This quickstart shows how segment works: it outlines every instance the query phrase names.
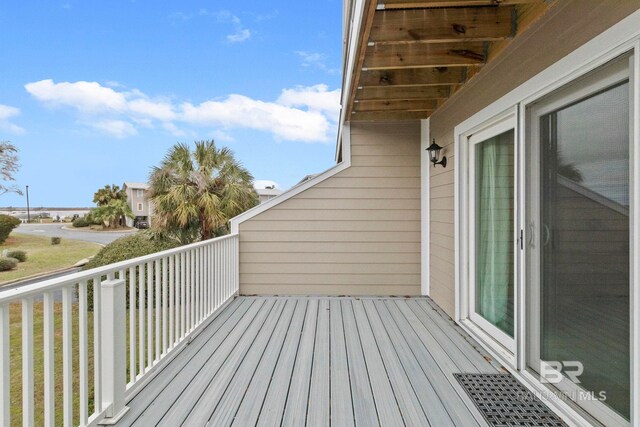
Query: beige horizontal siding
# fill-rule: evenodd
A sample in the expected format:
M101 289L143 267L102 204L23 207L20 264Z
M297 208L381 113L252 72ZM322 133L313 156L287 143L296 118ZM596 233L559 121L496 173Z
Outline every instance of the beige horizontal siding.
M431 208L430 277L430 292L435 301L450 315L454 316L455 296L455 273L452 267L455 262L453 246L454 232L454 158L453 154L454 128L456 126L602 32L635 11L640 7L637 1L606 0L597 2L581 0L564 0L555 2L547 13L516 38L438 110L430 118L430 134L444 149L444 153L448 158L447 168L431 168L430 185Z
M418 123L352 124L351 131L351 167L239 225L240 235L240 293L245 294L413 295L420 294L420 129Z

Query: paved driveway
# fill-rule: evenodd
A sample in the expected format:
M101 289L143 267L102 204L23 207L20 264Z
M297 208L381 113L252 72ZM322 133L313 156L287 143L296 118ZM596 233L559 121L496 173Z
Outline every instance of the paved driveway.
M51 237L55 236L67 239L86 241L105 245L123 236L130 235L136 231L122 232L106 232L84 231L69 230L62 228L71 224L64 224L54 223L52 224L22 224L13 231L19 233L40 236Z

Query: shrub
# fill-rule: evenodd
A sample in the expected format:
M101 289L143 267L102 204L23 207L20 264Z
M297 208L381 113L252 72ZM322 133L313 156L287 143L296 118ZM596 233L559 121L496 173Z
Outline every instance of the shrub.
M87 270L139 257L174 248L180 246L177 241L160 238L151 238L149 234L143 233L139 233L122 237L107 245L99 251L97 255L86 264L83 269ZM87 304L89 310L93 310L93 285L90 283L87 290L87 295L88 299ZM126 283L129 284L129 273L127 269L126 276ZM129 296L129 292L127 292L127 308L129 305L128 300ZM136 279L136 288L138 283Z
M8 271L14 269L18 264L18 260L14 258L8 257L0 257L0 271Z
M16 228L21 222L18 218L8 215L0 214L0 244L5 242L12 230Z
M77 228L86 227L92 225L91 221L86 217L80 217L75 219L72 223L73 227Z
M60 237L51 237L51 245L57 245L61 243L62 238Z
M21 250L13 250L8 252L6 256L12 258L16 259L19 262L25 262L27 259L27 255L25 251Z

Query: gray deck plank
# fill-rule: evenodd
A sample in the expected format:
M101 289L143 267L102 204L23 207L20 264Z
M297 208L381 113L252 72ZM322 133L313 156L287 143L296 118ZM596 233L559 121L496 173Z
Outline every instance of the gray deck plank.
M427 416L430 425L437 427L446 427L455 425L445 406L432 385L432 379L423 370L404 337L397 324L392 320L383 300L374 302L380 318L389 319L384 322L382 326L386 331L403 367L406 371L410 381L423 409Z
M192 410L212 380L224 364L227 358L246 335L255 334L274 305L273 301L265 300L255 315L249 318L249 321L241 320L241 325L239 324L221 346L211 356L202 366L200 371L202 375L197 375L188 385L181 394L175 396L175 400L168 411L163 415L158 425L175 426L181 425Z
M270 344L253 377L236 413L232 425L241 426L253 426L257 423L263 403L268 399L266 397L271 381L277 377L276 372L277 368L284 360L287 355L287 351L295 339L295 327L296 323L302 324L303 319L306 307L306 301L292 301L295 306L292 316L290 316L288 324L279 326L273 340Z
M286 426L296 426L305 424L308 403L309 389L313 359L317 321L319 303L317 299L309 301L304 325L288 393L282 424Z
M286 300L275 300L275 304L264 319L254 329L253 324L251 329L238 343L195 404L186 419L181 424L185 426L202 426L209 425L208 421L212 413L227 393L231 384L244 362L247 361L251 368L255 367L259 360L257 356L261 355L282 313Z
M432 380L432 384L438 397L443 403L456 426L478 426L475 413L481 420L482 416L477 411L470 400L458 392L457 382L451 372L443 372L441 366L425 343L425 328L418 318L409 310L402 311L399 307L406 308L406 302L387 301L385 305L391 317L403 334L408 344L423 370ZM446 355L436 353L436 357L445 359Z
M458 326L438 308L432 307L428 299L407 300L407 305L417 313L419 318L423 319L423 323L431 321L428 328L439 341L443 347L451 348L451 345L461 351L457 352L450 352L466 358L475 368L479 373L496 373L497 369L497 363L488 363L488 361L479 350L479 346L472 346L460 331ZM415 311L418 307L427 315L426 317ZM474 371L468 370L462 371L471 373Z
M360 300L353 300L351 303L354 313L358 330L362 344L363 352L367 367L367 370L372 389L379 420L382 426L398 426L405 425L402 414L399 408L399 402L393 390L381 356L377 347L370 324Z
M338 300L330 300L330 373L331 421L333 425L344 427L354 426L354 419L348 363L344 328L340 303Z
M241 403L244 399L251 399L254 405L261 404L264 398L264 394L247 396L245 394L248 390L249 386L257 372L268 372L272 371L278 357L296 306L296 300L284 301L285 305L270 336L264 334L256 340L241 365L209 420L209 426L224 426L231 425ZM271 313L271 317L275 317L275 313Z
M261 408L259 408L259 417L256 425L270 427L280 426L282 419L295 363L298 350L309 304L309 300L300 300L298 308L290 326L281 354L267 390L266 396ZM247 403L251 406L251 401ZM245 427L240 424L239 427Z
M351 389L354 414L356 425L363 426L380 426L379 422L365 360L352 306L349 300L340 300L345 334L348 338L346 341L346 345L349 368L349 374Z
M151 426L155 425L240 426L395 426L468 427L487 426L480 414L453 376L454 372L499 372L474 348L475 342L452 323L425 298L399 298L289 297L240 297L227 306L128 403L130 410L117 426Z
M404 420L407 425L415 425L426 426L430 424L420 402L411 382L405 371L403 366L394 349L391 341L386 331L372 300L363 300L362 304L371 327L376 344L384 365Z
M394 301L395 304L405 318L407 318L417 331L426 348L431 353L438 364L444 372L452 372L479 373L478 369L470 362L467 357L460 352L452 352L445 350L452 347L450 342L443 341L446 338L441 336L433 330L437 328L430 324L430 327L426 327L423 318L412 309L408 301ZM418 307L414 306L414 310L420 310ZM476 351L470 348L469 351ZM427 317L427 322L431 321Z
M319 303L315 342L309 394L309 401L307 411L307 426L316 427L328 427L330 424L330 375L330 326L329 299L321 299Z
M182 395L194 379L201 371L206 362L216 350L226 343L231 342L240 332L239 327L250 323L253 318L263 304L258 301L247 304L243 301L242 307L235 311L231 317L216 331L212 338L206 341L204 345L199 348L194 346L195 354L185 352L172 362L178 369L164 372L160 374L144 389L144 393L139 394L127 405L131 408L127 413L122 421L122 425L146 426L158 423L175 402L177 396ZM191 350L191 344L186 350ZM144 413L139 412L140 407ZM225 311L230 310L228 306Z

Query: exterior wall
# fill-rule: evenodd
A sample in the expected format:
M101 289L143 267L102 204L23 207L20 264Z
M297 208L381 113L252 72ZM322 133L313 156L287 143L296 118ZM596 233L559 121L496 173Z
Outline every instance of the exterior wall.
M337 174L240 224L240 294L410 295L420 295L420 122L399 123L351 124L351 166Z
M449 161L447 168L431 168L430 185L431 220L430 247L430 295L449 315L454 316L455 308L454 197L454 127L484 108L630 14L639 8L638 1L613 1L589 2L582 0L563 0L555 3L547 14L521 34L492 61L487 65L439 109L430 118L430 135L442 146Z
M133 188L127 188L126 191L127 197L132 211L135 216L149 216L150 209L149 208L149 203L147 199L147 190L142 189L143 197L139 197L137 193L139 189ZM142 210L138 210L138 205L140 202L142 205Z

